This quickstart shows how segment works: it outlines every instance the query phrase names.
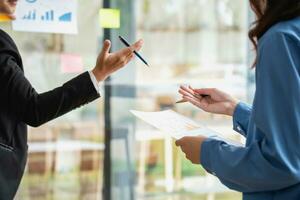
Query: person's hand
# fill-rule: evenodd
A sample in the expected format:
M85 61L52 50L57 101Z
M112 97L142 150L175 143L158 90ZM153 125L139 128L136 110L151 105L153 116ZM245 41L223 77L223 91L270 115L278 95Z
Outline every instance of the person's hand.
M109 52L111 47L111 42L108 40L106 40L103 45L103 48L101 52L98 57L96 65L92 72L95 76L98 81L102 81L104 80L113 73L123 67L131 61L134 57L134 51L139 51L143 45L143 41L141 39L130 47L122 49L116 52L112 53Z
M181 86L179 90L179 92L182 96L183 100L185 100L205 111L208 112L216 114L222 114L226 115L233 116L234 111L239 101L238 100L223 92L219 90L214 88L198 89L193 89L193 88L189 86L190 87ZM207 95L204 97L200 95L202 95Z
M200 136L196 136L190 137L184 137L181 139L177 140L175 144L181 148L181 149L185 154L187 159L191 161L194 164L200 164L201 162L201 148L203 141L207 139L206 137Z

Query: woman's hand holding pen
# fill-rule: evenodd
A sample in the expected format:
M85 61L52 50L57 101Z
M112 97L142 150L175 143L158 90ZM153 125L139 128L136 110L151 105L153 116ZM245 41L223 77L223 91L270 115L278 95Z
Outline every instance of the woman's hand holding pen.
M98 81L102 81L106 79L109 76L116 71L120 69L130 62L134 57L134 51L139 51L143 45L143 41L141 40L137 41L136 43L129 47L125 48L113 53L110 53L111 43L109 40L106 40L103 45L103 48L101 52L98 57L96 65L92 72L95 76Z
M217 89L212 88L202 89L193 89L190 85L189 87L181 86L179 92L182 96L183 100L181 102L186 101L184 102L189 102L203 110L210 113L219 114L223 114L227 115L232 116L237 105L238 101L229 95ZM188 137L184 137L176 141L176 145L180 147L185 154L187 159L189 159L192 163L197 164L201 164L201 149L202 143L208 138L204 136L190 136Z
M214 88L198 89L193 89L193 88L189 86L190 87L181 86L179 90L179 92L182 96L183 100L184 100L191 103L204 111L216 114L222 114L226 115L233 116L234 111L238 103L238 100L223 92L219 90Z

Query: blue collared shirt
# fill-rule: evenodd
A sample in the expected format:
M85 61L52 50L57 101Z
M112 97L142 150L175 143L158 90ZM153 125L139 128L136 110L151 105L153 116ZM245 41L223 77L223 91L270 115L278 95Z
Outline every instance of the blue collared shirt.
M233 118L234 129L246 137L246 143L245 147L237 147L215 138L209 138L203 142L201 154L201 163L205 169L219 178L221 182L231 189L243 192L243 200L296 200L300 199L300 17L295 19L279 23L270 28L259 41L258 48L258 58L256 68L256 91L254 101L252 107L242 103L237 106Z

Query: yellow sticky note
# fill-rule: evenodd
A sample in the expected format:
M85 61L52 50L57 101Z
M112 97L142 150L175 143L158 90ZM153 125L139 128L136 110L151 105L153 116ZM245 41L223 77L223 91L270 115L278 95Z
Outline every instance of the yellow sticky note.
M6 22L11 21L11 18L4 14L0 14L0 22Z
M103 28L120 28L120 10L118 9L100 9L99 14L100 22L100 26Z

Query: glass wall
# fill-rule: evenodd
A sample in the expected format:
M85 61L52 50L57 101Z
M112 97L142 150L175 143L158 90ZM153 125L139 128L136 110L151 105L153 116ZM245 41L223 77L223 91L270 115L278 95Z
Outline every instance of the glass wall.
M223 116L208 114L188 104L175 105L174 102L180 98L177 91L181 84L197 87L215 87L225 91L244 101L248 100L248 86L247 82L248 68L248 5L246 1L232 0L140 0L114 1L113 6L123 8L122 4L126 4L126 9L122 10L128 20L133 18L135 22L136 38L143 38L146 42L141 52L151 64L148 68L138 60L131 66L113 77L111 84L113 85L112 108L113 133L113 138L119 136L120 128L127 133L124 140L112 140L112 195L113 199L131 199L133 190L135 199L214 199L219 200L228 199L232 200L241 199L241 194L231 191L225 187L214 177L208 174L198 165L191 164L180 150L176 148L172 139L141 121L135 119L127 110L156 111L172 109L199 122L221 133L226 137L242 141L241 137L232 130L232 119ZM112 32L113 38L120 34L130 38L129 27L125 22L126 26ZM132 8L135 12L128 12L128 8ZM130 144L126 146L126 137Z
M232 131L231 118L206 113L188 104L173 105L180 96L177 92L180 84L196 87L217 87L247 102L249 84L247 82L249 56L247 35L248 23L248 1L229 0L111 0L111 7L121 9L121 29L112 30L111 38L114 50L124 46L116 39L119 34L132 42L138 38L143 38L145 43L141 53L149 62L150 68L136 60L118 73L107 84L112 86L111 109L112 138L111 143L111 193L114 200L141 199L161 200L193 199L237 200L241 199L241 194L231 191L225 187L214 177L208 174L198 165L191 164L174 144L174 140L132 116L128 110L154 111L172 109L233 139L241 140L240 136ZM61 199L102 199L104 145L104 92L101 99L38 128L29 128L29 157L24 178L16 199L52 200ZM103 30L99 27L98 14L103 2L96 0L79 0L79 27L79 35L68 35L12 32L10 24L1 23L1 28L8 32L15 40L23 57L26 75L38 92L43 92L54 88L80 73L93 67L103 39ZM72 60L83 64L84 68L72 71L64 66L64 60Z

